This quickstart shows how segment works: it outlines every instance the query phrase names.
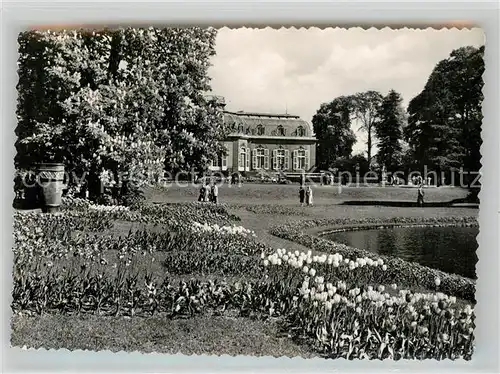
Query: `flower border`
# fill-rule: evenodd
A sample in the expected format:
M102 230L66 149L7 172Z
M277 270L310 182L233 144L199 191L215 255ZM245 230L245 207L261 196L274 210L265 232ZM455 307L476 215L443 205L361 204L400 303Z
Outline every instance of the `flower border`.
M391 270L387 272L386 283L403 283L417 285L432 290L436 289L435 279L439 278L441 282L439 290L446 293L475 303L476 281L456 274L451 274L416 263L403 260L397 257L385 255L378 255L363 249L356 248L324 239L320 235L303 231L316 228L327 227L335 227L339 230L346 231L359 229L411 226L418 225L436 227L452 226L473 227L479 226L477 217L473 216L458 217L454 216L432 218L424 217L395 217L383 219L377 218L365 218L361 219L343 218L306 220L274 226L268 231L273 235L283 239L288 240L312 249L318 252L329 253L339 253L346 256L355 257L381 258Z

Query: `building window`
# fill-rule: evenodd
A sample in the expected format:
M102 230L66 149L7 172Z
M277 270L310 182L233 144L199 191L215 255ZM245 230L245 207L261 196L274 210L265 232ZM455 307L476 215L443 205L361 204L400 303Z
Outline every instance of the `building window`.
M223 168L227 167L228 159L229 155L229 151L227 147L224 147L224 153L216 158L216 159L211 161L211 163L212 167L216 168L220 168L222 166Z
M263 169L265 164L265 158L264 149L261 148L256 150L256 160L257 164L256 167L258 169Z
M223 168L227 167L228 160L229 156L229 150L226 146L225 148L225 153L222 157L222 166Z
M285 169L285 160L286 158L284 149L278 149L276 153L276 160L277 170L281 170Z
M241 147L240 149L239 156L239 167L245 167L246 149L245 147Z
M285 149L281 146L277 149L272 150L272 169L275 170L288 170L289 168L289 150Z
M309 168L309 158L308 151L301 147L293 152L293 165L295 170L308 170Z
M297 130L297 135L301 137L305 136L306 135L305 133L305 129L301 126L299 126Z
M257 135L263 135L265 134L265 130L263 126L262 125L258 125L257 128Z
M255 169L269 169L269 150L262 147L257 147L259 148L254 149L252 155L252 168Z
M306 153L304 149L300 149L298 152L297 159L298 157L298 169L305 170L306 168Z
M277 129L278 136L285 136L285 128L284 130L283 126L279 125Z

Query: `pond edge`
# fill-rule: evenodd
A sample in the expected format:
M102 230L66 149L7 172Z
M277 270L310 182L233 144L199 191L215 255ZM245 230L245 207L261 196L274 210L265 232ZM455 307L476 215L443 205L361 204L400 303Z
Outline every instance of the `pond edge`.
M391 270L387 272L386 283L412 283L431 290L436 288L435 283L436 277L442 281L438 291L470 301L475 302L475 287L476 280L468 278L455 274L451 274L416 263L403 260L397 257L385 255L378 255L362 249L352 247L325 239L318 235L318 229L322 227L337 227L345 231L351 230L361 226L365 229L370 226L378 228L382 227L409 226L429 226L433 227L456 226L479 227L478 218L474 216L456 217L450 216L436 218L420 217L394 217L386 219L374 218L355 219L349 218L317 219L290 222L270 228L269 232L273 235L302 245L309 248L326 253L339 253L348 257L366 257L374 259L382 258Z

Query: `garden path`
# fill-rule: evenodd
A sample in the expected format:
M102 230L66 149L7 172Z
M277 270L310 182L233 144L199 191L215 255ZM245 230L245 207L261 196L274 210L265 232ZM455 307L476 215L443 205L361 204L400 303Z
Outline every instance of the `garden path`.
M230 213L234 214L241 218L241 226L254 231L257 236L257 239L261 242L276 249L281 248L285 248L288 250L308 251L308 248L300 244L277 237L269 233L269 228L273 226L284 222L284 216L258 214L251 212L244 208L238 208L236 209L229 209ZM296 221L300 220L300 217L295 217L293 218L288 218L287 221L296 220Z

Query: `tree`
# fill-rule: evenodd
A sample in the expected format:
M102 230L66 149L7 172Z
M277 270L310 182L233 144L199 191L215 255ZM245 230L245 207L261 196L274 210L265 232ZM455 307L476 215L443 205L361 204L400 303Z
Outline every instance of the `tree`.
M392 89L383 99L378 111L377 120L374 124L375 134L378 140L378 149L377 160L380 165L385 165L387 171L395 172L400 164L402 155L402 134L405 118L405 114L402 105L403 100L400 94Z
M409 116L408 125L405 129L404 135L410 146L411 150L421 169L426 166L440 172L448 172L455 168L464 167L469 170L478 171L480 167L480 149L481 139L480 134L482 118L481 112L484 63L483 56L485 48L464 47L453 51L448 58L441 61L437 64L430 76L422 92L410 101L408 109Z
M361 123L360 130L367 134L367 159L369 165L371 163L374 131L374 125L378 118L379 110L383 97L378 91L367 91L366 92L358 93L351 97L354 116Z
M325 169L332 167L334 161L338 158L349 158L352 152L352 148L356 141L356 138L351 128L351 101L349 97L342 96L335 99L329 103L322 104L312 120L314 131L318 140L317 149L317 158L319 167Z
M463 150L463 165L466 170L479 171L481 164L480 148L482 141L481 137L482 111L482 102L484 98L482 91L484 83L482 77L485 68L484 61L484 46L479 48L467 47L457 49L452 52L448 60L449 66L449 78L451 95L454 99L456 120L460 129L459 141Z
M30 167L34 160L64 162L68 171L87 172L94 177L104 170L117 174L144 178L145 174L158 173L165 169L176 171L203 167L223 151L219 142L225 134L221 110L213 100L207 100L202 94L210 89L208 74L209 61L214 52L216 30L196 28L176 29L151 29L124 29L95 31L49 32L30 31L20 35L18 128L16 132L18 136L16 162L19 167Z

